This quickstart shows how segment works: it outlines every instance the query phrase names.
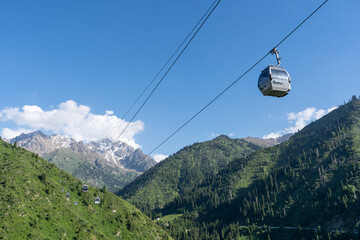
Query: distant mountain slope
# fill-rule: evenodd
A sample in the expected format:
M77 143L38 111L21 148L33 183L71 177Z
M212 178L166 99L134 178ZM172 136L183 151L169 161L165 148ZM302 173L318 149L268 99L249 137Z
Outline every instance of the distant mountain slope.
M277 138L270 138L266 139L253 137L241 138L246 141L262 147L269 147L274 146L283 142L287 141L290 137L294 135L293 133L288 133L290 134L286 134Z
M82 183L78 180L34 154L18 147L0 140L0 239L170 239L167 233L156 225L152 221L133 206L115 195L105 190L101 190L90 187L88 192L81 192ZM94 204L95 197L100 197L101 204ZM68 191L70 194L69 198L65 197ZM77 206L73 203L77 201Z
M133 169L139 172L143 172L147 170L156 165L156 162L150 157L144 154L140 149L137 149L129 155L124 157L120 162L126 169Z
M206 179L216 174L219 170L223 168L231 161L236 158L243 157L253 152L261 147L240 139L232 139L222 134L214 140L196 144L184 148L177 153L164 160L137 178L119 192L119 194L141 209L149 213L153 209L158 208L162 208L165 204L170 202L178 196L190 191L195 186L199 184Z
M44 160L45 159L54 164L65 171L73 176L86 182L86 183L99 188L103 187L105 185L109 191L116 192L130 182L135 178L141 174L137 172L129 170L128 171L110 166L102 159L94 159L94 163L85 159L83 153L82 155L69 149L64 148L60 148L44 156Z
M206 239L206 232L212 231L214 236L223 234L227 238L236 238L241 235L256 235L257 229L265 226L271 226L271 231L266 227L256 236L261 238L282 239L331 239L353 239L358 238L356 233L360 232L360 124L360 100L353 96L351 101L309 125L282 144L259 150L245 158L240 158L231 162L215 176L207 179L200 185L192 189L191 194L186 193L178 197L164 208L156 210L163 215L185 213L170 224L170 230L175 238L179 238L185 230L191 228L192 232L188 234L188 239ZM241 226L250 226L243 230ZM285 226L287 229L278 229Z
M295 133L288 133L290 134L286 134L277 138L276 138L278 142L278 143L282 143L290 139L294 134Z
M63 137L58 135L52 137L47 135L40 131L36 131L31 133L25 134L24 133L12 139L10 139L10 142L13 143L17 142L17 145L25 148L42 156L46 154L48 154L57 149L62 148L69 148L72 144L76 144L76 141L72 139Z
M106 185L110 191L116 192L142 173L156 164L152 158L147 156L139 149L135 149L125 143L119 141L115 142L109 139L105 139L88 143L78 142L72 139L58 135L49 136L39 131L27 134L23 134L9 141L13 143L17 142L18 145L38 154L45 159L54 163L58 166L74 176L94 186L99 187Z

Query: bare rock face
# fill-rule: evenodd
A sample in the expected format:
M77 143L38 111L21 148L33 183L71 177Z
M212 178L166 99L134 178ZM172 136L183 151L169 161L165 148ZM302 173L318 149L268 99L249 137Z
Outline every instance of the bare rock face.
M57 135L51 136L51 137L45 134L40 131L37 131L32 133L26 134L21 134L21 135L10 140L11 143L17 142L17 145L25 148L33 152L37 153L41 156L43 156L50 153L59 148L69 148L71 144L75 142L75 140L67 138Z
M147 156L139 149L135 149L131 146L123 142L119 141L115 142L108 138L97 141L93 141L88 143L78 142L74 139L58 135L49 136L40 131L36 131L28 134L22 134L16 138L10 139L11 143L17 142L17 145L38 154L43 157L47 155L50 155L55 151L59 149L66 149L81 156L85 160L93 165L104 166L106 165L110 167L128 170L134 170L141 173L147 170L156 164L156 163L151 157Z
M121 160L120 159L121 164L123 164L125 168L136 169L134 170L139 171L142 169L149 169L156 164L156 162L150 157L144 154L140 149L136 149L133 153L125 157Z

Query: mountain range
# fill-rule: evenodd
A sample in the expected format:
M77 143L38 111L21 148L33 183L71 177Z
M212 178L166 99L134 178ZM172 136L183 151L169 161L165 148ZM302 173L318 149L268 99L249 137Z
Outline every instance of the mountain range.
M206 179L215 175L234 159L247 156L257 150L262 148L276 145L290 138L292 134L276 139L265 139L250 137L238 139L233 139L225 135L221 135L212 140L187 146L156 165L137 178L117 193L126 199L148 214L153 210L157 208L161 208L176 198L190 191L196 186L200 184Z
M8 141L17 145L35 153L47 160L54 163L62 169L83 181L97 187L107 186L110 191L116 192L136 177L156 164L156 163L151 157L147 156L139 149L135 149L123 142L119 141L115 142L110 139L104 139L87 143L75 141L74 139L69 138L59 135L55 135L49 136L40 131L36 131L28 134L23 134Z
M192 145L183 149L149 170L117 193L144 210L151 217L158 218L175 239L332 239L357 239L360 229L360 100L353 96L350 101L316 121L310 124L284 142L268 147L256 145L241 139L235 141L225 136L221 136L211 141Z
M23 199L15 194L20 191L21 187L9 184L13 182L26 187L26 181L32 180L18 179L23 173L19 166L36 165L38 157L35 153L30 158L22 156L18 146L28 147L68 172L81 178L87 178L86 183L103 188L99 189L91 188L92 197L99 195L103 198L106 191L104 185L113 187L111 190L137 207L154 220L150 223L143 219L144 226L149 226L151 230L142 231L130 223L125 225L136 232L127 234L150 234L160 239L170 237L152 225L156 222L175 239L323 239L358 239L360 230L360 100L354 95L351 100L318 120L311 123L295 134L286 135L276 139L263 139L250 137L238 139L234 139L221 135L212 140L193 144L184 148L152 167L147 162L137 160L144 160L143 153L122 143L114 143L107 139L95 142L85 143L79 142L56 135L48 136L40 132L20 136L11 140L12 145L3 144L2 156L3 160L2 167L6 180L0 182L0 190L4 197L0 200L9 206L15 202ZM17 214L22 215L21 208L15 208L15 213L0 206L0 212L10 224L2 226L8 235L17 223ZM85 198L80 191L81 182L71 186L63 185L81 199L83 205L89 204L89 198ZM36 176L44 188L42 194L55 193L50 189L46 189L45 177L41 174ZM53 168L46 165L39 168L36 173L43 173L42 169L48 169L53 177ZM61 175L55 175L55 180L71 178L60 171ZM75 236L84 228L67 230ZM23 161L10 173L6 172L18 161ZM94 231L102 237L105 225L100 225L101 230ZM91 223L85 227L86 231L96 226ZM132 206L124 201L123 206ZM124 181L124 177L128 184L121 185ZM41 222L37 217L35 223ZM136 170L144 170L142 174ZM107 224L112 222L101 220ZM11 219L6 217L11 213ZM116 231L111 229L112 235ZM146 235L145 239L152 239Z

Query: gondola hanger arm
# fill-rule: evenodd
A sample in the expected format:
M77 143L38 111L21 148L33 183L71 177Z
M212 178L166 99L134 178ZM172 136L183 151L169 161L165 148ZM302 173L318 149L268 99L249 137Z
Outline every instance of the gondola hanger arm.
M280 51L277 50L277 48L273 48L270 52L273 56L274 53L276 55L277 63L278 63L277 67L279 67L281 63L280 61L281 59L279 56Z

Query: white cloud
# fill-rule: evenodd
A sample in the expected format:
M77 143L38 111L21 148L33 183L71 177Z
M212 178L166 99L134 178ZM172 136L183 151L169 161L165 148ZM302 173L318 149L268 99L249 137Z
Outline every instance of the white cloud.
M125 121L113 115L113 111L107 110L104 115L97 115L90 112L90 107L83 105L78 105L75 101L69 100L62 103L56 108L45 112L41 107L34 105L26 105L21 108L6 108L0 111L0 121L13 121L19 126L28 127L32 129L41 129L54 132L53 133L73 138L78 141L93 141L108 137L116 139L128 123ZM138 121L132 122L119 140L125 142L138 149L139 145L135 143L134 135L135 135L144 129L144 123L139 120ZM10 136L20 132L19 130L3 129L2 133L5 138L4 133ZM28 132L33 130L23 128L23 132Z
M152 156L155 161L158 162L162 161L163 160L168 157L167 155L159 154L153 154L153 156Z
M1 132L1 136L4 137L4 138L9 140L22 134L23 133L30 133L34 131L34 130L27 129L21 128L16 129L14 130L7 128L3 128Z
M304 110L297 113L289 113L287 114L288 118L290 124L294 124L293 125L283 130L277 131L263 136L264 139L271 138L276 138L289 133L294 133L303 128L312 121L318 120L319 119L328 113L332 111L338 107L333 107L329 109L326 110L322 109L317 110L317 109L313 107L309 107Z
M281 131L277 132L274 132L267 135L265 135L264 134L263 139L275 138L279 138L278 137L282 136L282 135Z
M211 133L211 137L214 138L215 138L221 135L219 134Z

